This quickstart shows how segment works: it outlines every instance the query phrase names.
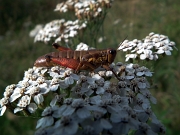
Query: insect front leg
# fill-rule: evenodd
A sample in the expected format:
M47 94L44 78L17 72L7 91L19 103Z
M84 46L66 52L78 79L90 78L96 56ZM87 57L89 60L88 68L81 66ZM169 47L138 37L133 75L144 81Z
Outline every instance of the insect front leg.
M103 65L104 68L108 71L112 71L116 78L120 81L122 81L120 79L113 69L114 68L112 68L107 65Z
M88 69L93 70L95 69L95 66L90 63L86 61L81 61L78 65L75 71L76 73L80 70L84 70Z
M98 62L97 61L98 57L99 59L99 54L97 51L96 53L88 54L86 54L83 56L82 57L80 60L80 62L77 68L76 67L76 72L80 70L89 70L93 71L102 64Z

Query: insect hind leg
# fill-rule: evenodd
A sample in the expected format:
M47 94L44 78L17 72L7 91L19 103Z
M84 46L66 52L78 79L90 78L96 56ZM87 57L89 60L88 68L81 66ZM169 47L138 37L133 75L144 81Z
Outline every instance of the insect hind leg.
M77 71L81 70L85 70L89 69L93 71L94 71L96 67L92 64L86 61L81 61L77 67L75 71L77 74Z

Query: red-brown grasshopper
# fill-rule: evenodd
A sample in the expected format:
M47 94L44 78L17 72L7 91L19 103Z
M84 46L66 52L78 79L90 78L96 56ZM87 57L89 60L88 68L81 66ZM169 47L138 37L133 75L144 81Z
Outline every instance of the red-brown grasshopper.
M75 72L79 71L80 70L89 70L93 71L97 68L101 66L105 68L107 70L111 70L118 79L118 77L117 75L109 66L114 60L116 56L117 51L114 49L95 50L81 51L75 51L69 48L63 47L57 44L58 43L53 43L53 47L58 50L60 51L58 52L52 52L44 55L40 57L35 61L34 66L39 67L49 67L57 65L61 65L62 66L71 68L75 70Z

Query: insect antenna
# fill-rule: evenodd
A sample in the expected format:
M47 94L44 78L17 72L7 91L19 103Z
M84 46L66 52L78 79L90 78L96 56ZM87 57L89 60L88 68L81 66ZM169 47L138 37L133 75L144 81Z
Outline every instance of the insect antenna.
M119 43L119 45L116 50L119 51L121 50L118 50L118 49L126 39L127 39L128 35L123 39L123 41Z

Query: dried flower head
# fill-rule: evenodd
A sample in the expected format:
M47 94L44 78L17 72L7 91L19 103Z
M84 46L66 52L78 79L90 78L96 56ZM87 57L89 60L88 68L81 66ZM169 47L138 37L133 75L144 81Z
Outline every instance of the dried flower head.
M97 18L104 17L105 13L105 11L106 9L111 7L112 3L112 0L82 0L84 1L80 0L75 1L71 0L66 0L68 1L64 2L57 4L57 5L54 11L60 11L58 12L64 13L70 11L74 11L76 16L77 16L78 19L86 19L91 20L95 18Z

